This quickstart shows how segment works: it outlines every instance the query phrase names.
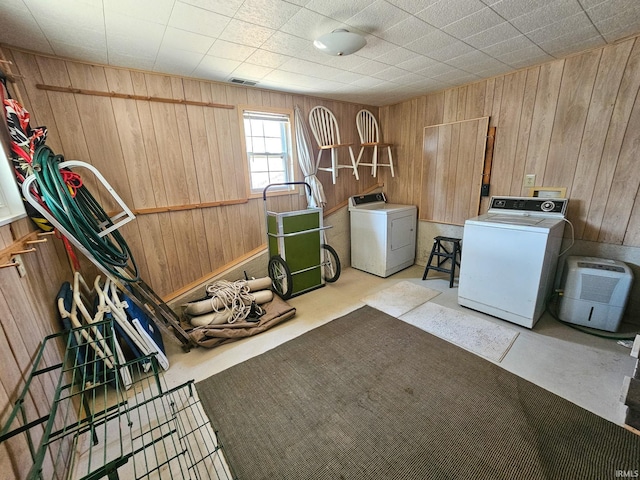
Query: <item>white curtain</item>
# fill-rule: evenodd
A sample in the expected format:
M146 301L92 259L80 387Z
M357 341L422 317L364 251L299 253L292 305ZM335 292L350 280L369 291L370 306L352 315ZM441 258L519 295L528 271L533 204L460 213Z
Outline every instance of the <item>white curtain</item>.
M296 104L294 112L296 144L299 163L304 176L304 181L310 185L311 189L311 196L305 186L305 193L307 196L308 207L314 207L323 208L326 204L326 199L322 185L316 177L317 170L316 165L312 151L312 145L308 130L306 126L302 112Z

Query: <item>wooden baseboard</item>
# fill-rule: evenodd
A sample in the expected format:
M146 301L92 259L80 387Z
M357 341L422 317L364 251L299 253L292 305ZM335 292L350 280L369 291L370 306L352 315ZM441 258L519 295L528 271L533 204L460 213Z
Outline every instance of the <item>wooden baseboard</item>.
M210 281L217 276L234 267L254 256L263 252L267 249L267 245L263 244L255 249L233 260L233 261L222 266L207 275L202 277L175 291L162 297L164 302L167 303L180 296L192 290L202 284Z

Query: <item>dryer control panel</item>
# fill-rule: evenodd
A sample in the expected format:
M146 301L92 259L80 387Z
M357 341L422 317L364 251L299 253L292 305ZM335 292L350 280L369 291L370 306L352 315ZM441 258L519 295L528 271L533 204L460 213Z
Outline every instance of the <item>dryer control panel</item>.
M496 213L508 215L532 215L556 217L565 217L568 203L568 199L560 198L515 197L492 197L488 213Z
M349 198L349 206L354 207L371 203L383 202L387 201L386 197L384 193L380 192L381 193L375 193L367 194L363 195L353 196Z

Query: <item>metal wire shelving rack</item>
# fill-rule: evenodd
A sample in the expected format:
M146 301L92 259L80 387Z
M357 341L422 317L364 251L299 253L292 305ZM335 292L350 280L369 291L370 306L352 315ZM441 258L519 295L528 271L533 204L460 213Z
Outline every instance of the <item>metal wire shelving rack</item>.
M208 479L225 480L235 478L226 462L215 432L202 408L192 380L168 389L154 355L119 364L116 356L106 353L116 351L116 338L111 320L51 335L45 338L34 358L34 364L0 434L0 444L14 442L19 435L28 446L33 462L28 469L27 479L56 478L93 480L102 478L117 479ZM57 378L49 414L31 418L36 410L30 388ZM126 389L118 372L120 368L129 368L134 382ZM62 362L52 364L49 359L58 359L61 340L66 347Z

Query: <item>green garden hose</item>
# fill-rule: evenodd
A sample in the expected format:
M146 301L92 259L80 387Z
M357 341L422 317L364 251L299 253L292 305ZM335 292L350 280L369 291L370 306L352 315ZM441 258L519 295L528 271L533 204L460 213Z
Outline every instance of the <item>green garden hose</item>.
M114 223L80 180L69 171L60 171L59 164L64 161L63 155L57 155L45 144L36 149L33 160L33 168L40 196L55 219L110 273L122 280L132 282L139 280L138 268L129 248L121 234L116 229L101 238L100 233ZM133 275L126 275L127 270L132 271Z

